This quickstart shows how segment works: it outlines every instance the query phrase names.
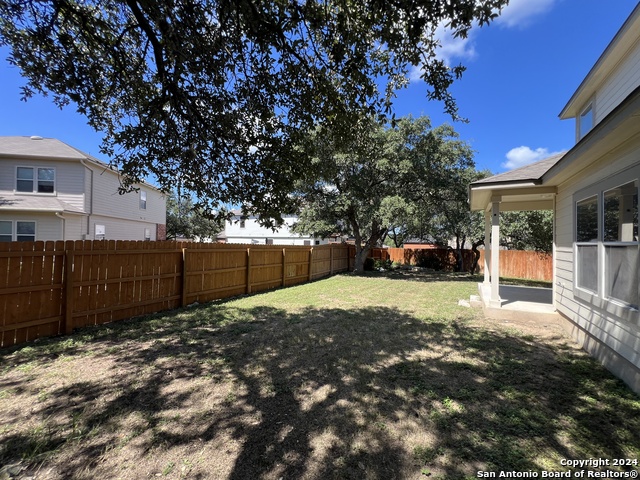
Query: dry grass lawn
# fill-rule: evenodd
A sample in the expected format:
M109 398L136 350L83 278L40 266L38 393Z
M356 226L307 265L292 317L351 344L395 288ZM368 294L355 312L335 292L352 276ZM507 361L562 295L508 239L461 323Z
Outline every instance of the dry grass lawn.
M0 478L65 479L125 478L254 479L434 479L477 478L477 471L565 471L560 459L640 458L640 399L570 341L556 325L523 325L485 320L476 311L457 306L457 301L475 292L475 282L451 276L377 274L366 277L343 275L301 286L79 331L72 336L46 340L0 352L0 468Z

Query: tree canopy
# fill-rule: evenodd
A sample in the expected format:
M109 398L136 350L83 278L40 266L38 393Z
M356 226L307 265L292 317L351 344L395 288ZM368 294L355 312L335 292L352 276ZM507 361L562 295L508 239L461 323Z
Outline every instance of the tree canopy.
M101 148L131 183L152 175L166 192L178 183L195 194L199 202L244 204L265 215L278 217L288 204L291 181L304 173L306 155L297 148L305 131L320 123L341 137L358 136L363 116L380 118L392 114L393 93L407 85L411 66L419 66L428 99L443 101L445 110L457 119L457 106L448 88L463 72L464 66L449 66L437 56L436 27L444 25L457 37L465 37L472 26L492 21L508 0L360 0L292 1L217 0L181 1L99 0L5 0L0 3L0 44L10 47L9 62L17 66L26 80L22 97L50 93L58 106L74 103L92 127L104 134Z
M214 240L217 234L221 232L224 228L223 222L214 215L208 215L200 208L194 205L192 199L188 196L181 196L175 193L173 193L167 197L167 212L166 223L167 239L172 240L183 238L200 241L207 240Z
M549 211L515 211L513 212L501 212L500 244L510 249L519 250L533 250L541 252L551 253L553 242L553 212Z
M400 119L394 126L383 126L372 120L369 124L369 130L355 142L344 142L341 136L314 133L309 136L305 150L313 153L310 179L297 185L302 211L295 229L302 233L324 236L334 233L346 233L355 236L356 256L355 271L361 271L369 250L382 242L390 229L400 225L429 199L439 197L438 191L448 187L459 171L472 166L472 154L467 144L459 140L454 129L446 124L432 129L428 117Z
M468 201L468 188L470 183L490 175L489 171L477 171L475 167L471 166L455 172L445 187L438 190L425 207L432 213L428 221L426 228L437 243L448 247L450 241L455 241L455 250L457 257L457 270L475 270L480 254L476 247L484 243L484 216L482 212L470 211ZM464 265L462 251L466 246L467 240L475 254L473 265Z

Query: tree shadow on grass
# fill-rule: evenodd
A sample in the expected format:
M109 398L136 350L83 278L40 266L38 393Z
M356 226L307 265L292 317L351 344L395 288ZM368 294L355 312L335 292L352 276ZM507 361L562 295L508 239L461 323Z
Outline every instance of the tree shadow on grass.
M626 458L630 447L640 445L640 404L636 396L582 352L562 345L540 345L504 332L481 330L462 322L435 318L425 321L391 307L305 309L294 313L272 307L238 308L221 303L83 331L85 348L71 367L85 365L71 380L49 388L47 396L27 417L42 426L40 433L15 427L0 436L3 445L0 462L19 460L54 468L61 478L86 478L113 475L114 468L128 468L118 476L131 478L156 474L185 478L284 478L362 478L373 479L420 478L426 475L465 479L479 470L549 470L548 461L564 458ZM38 396L37 370L28 381L5 375L1 381L12 382L18 399Z

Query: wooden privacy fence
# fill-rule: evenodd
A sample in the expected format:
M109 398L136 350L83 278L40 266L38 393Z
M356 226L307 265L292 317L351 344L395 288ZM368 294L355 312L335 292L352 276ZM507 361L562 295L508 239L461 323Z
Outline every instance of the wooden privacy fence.
M24 242L0 243L0 346L4 347L23 343L41 337L69 333L75 328L106 323L136 316L268 289L281 286L290 286L348 270L350 266L349 247L345 245L303 246L264 246L167 242L100 241Z
M106 323L146 314L279 287L291 286L352 269L355 247L346 245L298 246L208 244L178 242L89 241L23 242L0 243L0 347L15 345L41 337L69 333L75 328ZM534 252L506 251L502 250L500 276L550 280L552 275L552 257ZM407 250L403 249L374 249L369 253L372 258L416 264L422 254L436 258L444 270L452 270L457 259L450 249ZM465 251L465 266L471 257L471 251Z
M441 248L415 249L393 248L388 248L389 260L405 264L417 265L424 264L425 266L440 265L441 269L447 271L454 271L457 263L455 251L451 249ZM473 260L473 252L469 250L462 250L464 266L471 265Z
M533 280L552 281L553 277L553 266L552 255L540 252L532 251L506 250L500 250L500 276L511 278L520 278ZM485 251L481 250L481 255L479 263L482 273L484 270L484 257Z
M544 253L532 251L500 250L500 276L504 277L548 281L552 281L553 271L552 256ZM442 270L451 271L455 269L457 258L454 250L441 248L416 250L399 248L390 248L382 251L387 251L387 259L405 264L419 265L422 261L428 266L431 259L436 259L435 264L439 264ZM469 250L462 250L464 268L469 268L473 262L473 252ZM484 250L480 250L479 269L480 273L484 273Z

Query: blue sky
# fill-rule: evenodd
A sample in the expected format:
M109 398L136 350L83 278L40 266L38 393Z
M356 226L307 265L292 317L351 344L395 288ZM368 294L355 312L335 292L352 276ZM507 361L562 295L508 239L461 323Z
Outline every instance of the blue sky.
M458 103L460 115L469 119L469 124L457 123L453 124L463 140L468 141L476 152L475 159L477 167L499 173L572 147L575 141L574 122L558 120L558 114L636 5L636 0L513 0L498 21L487 27L473 29L467 40L453 40L443 32L441 56L452 64L461 63L468 67L462 79L453 86L452 91ZM24 84L17 70L7 64L8 49L2 48L0 52L0 135L37 135L56 138L106 161L99 153L100 135L87 126L85 120L71 106L61 111L47 98L35 97L25 102L20 101L20 86ZM425 100L424 85L413 81L408 88L400 92L395 104L397 115L430 115L434 126L452 120L442 113L442 105Z

